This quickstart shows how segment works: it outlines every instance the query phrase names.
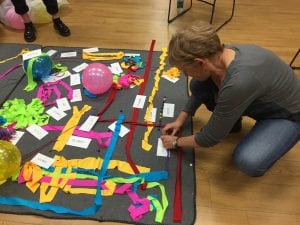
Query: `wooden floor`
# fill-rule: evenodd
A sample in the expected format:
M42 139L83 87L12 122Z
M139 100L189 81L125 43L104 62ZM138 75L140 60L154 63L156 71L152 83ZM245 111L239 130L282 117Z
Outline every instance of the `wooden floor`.
M245 118L243 122L243 131L238 134L231 135L212 149L196 149L197 197L197 216L196 225L300 225L300 145L295 146L292 150L273 166L273 167L265 176L257 178L249 178L237 170L232 163L231 158L232 149L254 124L252 120ZM72 33L71 37L64 38L57 35L53 30L52 24L37 25L37 44L90 47L137 49L148 49L151 40L156 39L156 51L167 46L169 38L177 29L181 29L197 19L208 20L210 13L210 6L194 0L192 10L169 25L167 24L168 0L116 0L112 1L100 0L69 0L70 4L61 8L62 19L70 26ZM300 45L300 0L239 0L236 4L235 16L231 22L219 31L221 39L226 43L254 43L270 49L279 55L286 63L290 62ZM96 221L53 220L32 216L21 216L1 214L0 225L25 224L33 224L56 225L61 224L84 225L97 225ZM5 43L24 43L22 32L11 30L0 25L0 42ZM213 24L217 27L230 14L231 0L216 1L218 3ZM194 118L195 130L199 129L208 119L209 113L202 107ZM300 55L296 62L300 67ZM118 223L102 223L109 225L114 225Z

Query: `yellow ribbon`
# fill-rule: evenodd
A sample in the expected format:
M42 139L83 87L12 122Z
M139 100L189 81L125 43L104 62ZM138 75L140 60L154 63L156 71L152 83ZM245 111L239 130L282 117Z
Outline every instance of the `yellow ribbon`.
M24 53L29 52L29 49L27 48L23 49L22 49L20 53L17 54L17 55L7 59L0 61L0 64L4 63L10 60L18 58L18 57L23 55Z
M153 102L156 94L158 90L160 79L160 75L166 65L165 60L167 56L167 48L162 48L162 52L160 56L160 65L158 69L156 70L154 80L155 80L151 94L148 99L148 106L145 114L144 119L148 124L152 124L152 122L150 120L150 114L153 108ZM147 151L151 150L152 146L149 142L149 135L150 137L152 130L153 132L153 126L147 126L147 130L144 134L144 137L142 141L142 149L146 150Z
M97 53L83 52L82 54L82 58L85 59L93 61L104 60L109 60L122 59L124 56L125 55L124 52L120 52L104 53Z
M91 108L91 106L86 105L85 104L81 110L80 109L79 111L77 106L73 106L73 114L65 126L57 140L53 148L53 150L59 151L59 152L63 150L64 147L73 133L76 127L79 122L81 117L83 116L85 112L89 111Z

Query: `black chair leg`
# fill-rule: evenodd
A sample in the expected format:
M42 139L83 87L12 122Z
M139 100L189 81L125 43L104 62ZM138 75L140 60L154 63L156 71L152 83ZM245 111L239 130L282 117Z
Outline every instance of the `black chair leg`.
M170 23L172 22L180 16L182 15L191 9L192 5L192 0L190 2L190 6L185 10L181 12L181 13L170 19L171 1L173 0L169 0L168 20L168 23ZM215 9L216 3L217 0L213 0L213 3L209 2L205 0L197 0L199 1L209 5L213 7L212 8L210 20L210 24L212 24L214 16ZM230 22L234 15L235 7L235 1L237 0L233 0L231 14L229 18L216 29L217 32L219 30L229 22Z
M169 0L169 4L168 15L168 23L170 23L174 21L176 19L184 14L192 8L192 0L190 0L190 4L188 8L176 15L175 17L171 18L170 19L171 4L172 0Z
M300 52L300 47L297 52L294 56L290 63L290 67L295 70L299 70L300 68L299 66L293 66L293 64Z

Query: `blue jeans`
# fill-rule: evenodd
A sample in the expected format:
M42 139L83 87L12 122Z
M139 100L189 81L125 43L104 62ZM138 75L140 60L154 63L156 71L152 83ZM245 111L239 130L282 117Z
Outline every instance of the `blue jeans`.
M267 119L265 120L258 120L251 130L241 141L235 148L233 154L233 160L236 166L243 172L250 176L262 176L267 170L271 168L273 164L292 148L298 141L300 137L300 121L296 122L285 119ZM218 90L212 81L209 80L205 81L199 81L192 79L190 85L190 89L193 95L200 99L205 104L208 109L212 111L216 104L215 98L216 98Z
M286 153L298 142L300 135L300 122L296 122L284 119L268 119L257 121L256 123L249 133L241 141L236 147L233 154L233 159L238 168L245 173L250 176L261 176L282 156Z

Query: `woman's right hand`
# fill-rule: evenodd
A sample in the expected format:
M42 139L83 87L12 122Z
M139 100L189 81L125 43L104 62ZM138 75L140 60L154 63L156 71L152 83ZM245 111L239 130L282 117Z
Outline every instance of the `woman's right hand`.
M163 135L169 135L173 136L176 135L176 134L180 129L182 125L179 121L176 121L169 123L164 126L162 130Z

